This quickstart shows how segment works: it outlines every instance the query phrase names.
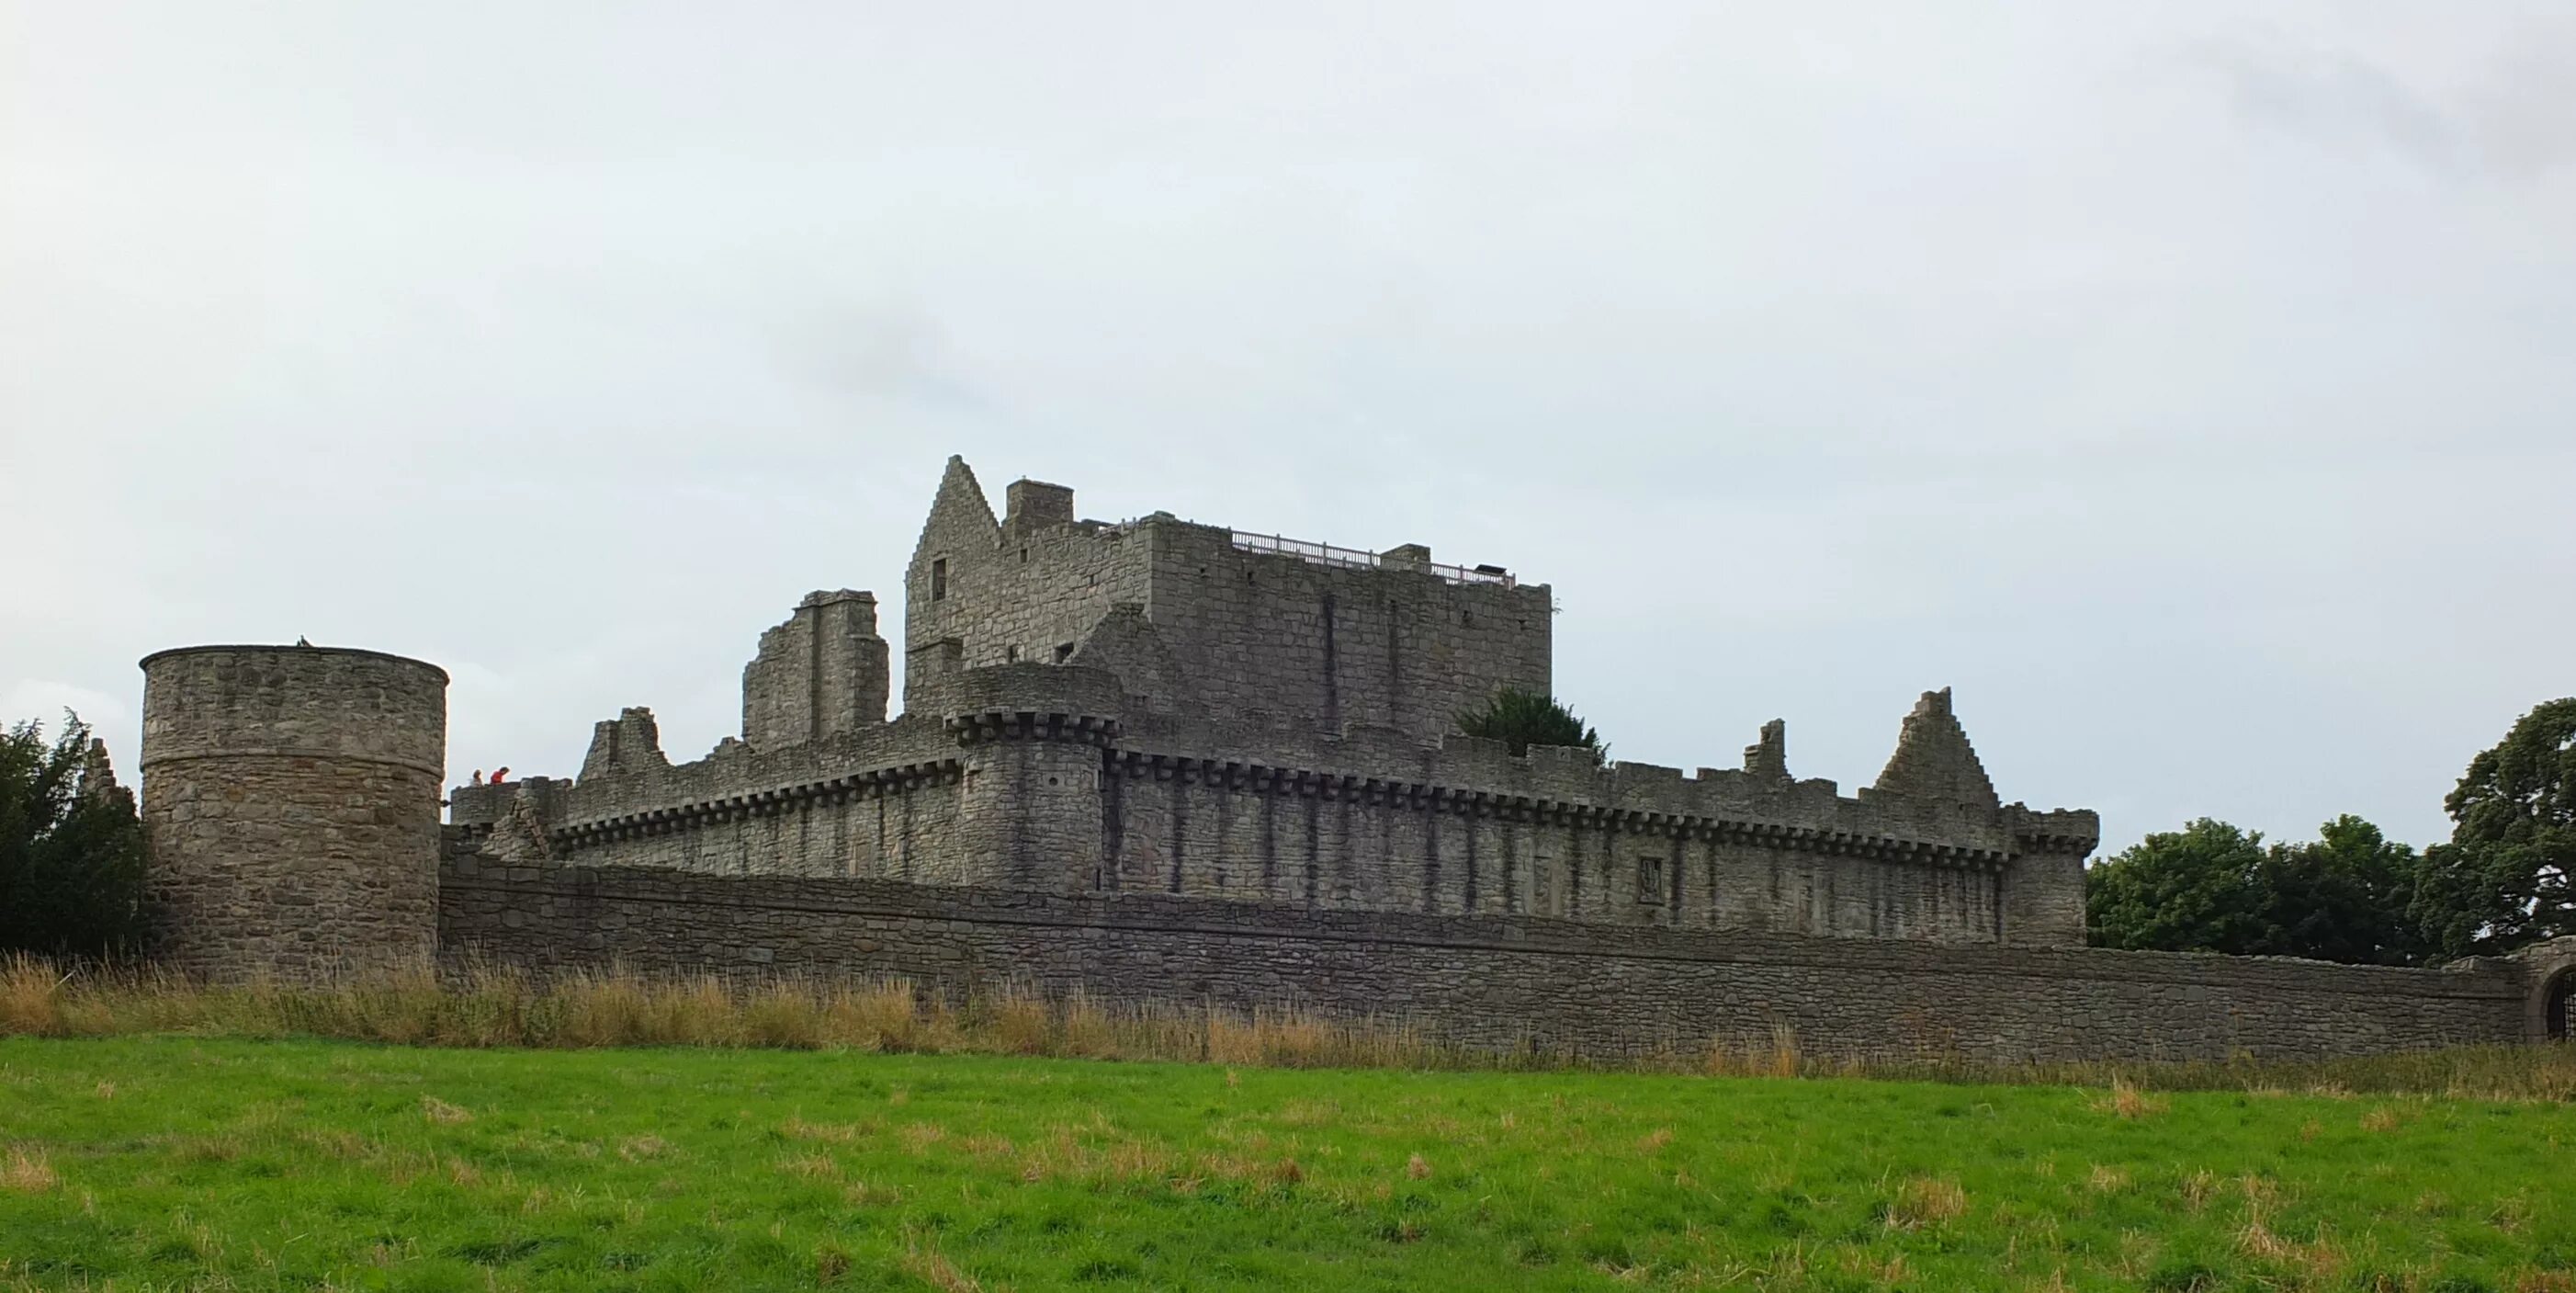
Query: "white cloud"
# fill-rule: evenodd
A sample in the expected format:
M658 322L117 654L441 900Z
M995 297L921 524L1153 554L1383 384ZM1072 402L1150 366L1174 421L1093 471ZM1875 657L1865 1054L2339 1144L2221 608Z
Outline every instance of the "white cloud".
M2564 665L2575 573L2552 483L2571 477L2576 201L2556 5L2502 3L2445 11L2300 0L2253 27L2238 5L1806 5L1763 13L1678 5L1300 6L766 5L712 12L65 5L0 2L16 40L0 61L0 473L27 559L0 576L0 692L16 715L50 713L60 686L130 728L146 651L189 641L314 639L423 655L454 670L453 771L572 772L595 720L651 703L677 758L703 751L738 721L732 690L757 634L811 588L874 587L899 635L898 575L945 455L1077 486L1087 515L1179 514L1373 547L1415 540L1557 586L1559 687L1635 758L1725 764L1765 718L1787 717L1799 771L1865 783L1917 690L1949 683L2006 796L2110 808L2113 843L2206 812L2284 834L2350 810L2423 840L2456 771L2528 704L2576 688Z

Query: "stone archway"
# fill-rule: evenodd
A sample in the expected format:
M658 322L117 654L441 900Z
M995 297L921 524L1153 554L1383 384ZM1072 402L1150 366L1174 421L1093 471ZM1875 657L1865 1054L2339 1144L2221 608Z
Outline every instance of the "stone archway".
M2530 1041L2567 1041L2576 1036L2576 982L2576 935L2555 939L2523 949L2511 957L2524 965L2529 989L2526 1004L2526 1035Z

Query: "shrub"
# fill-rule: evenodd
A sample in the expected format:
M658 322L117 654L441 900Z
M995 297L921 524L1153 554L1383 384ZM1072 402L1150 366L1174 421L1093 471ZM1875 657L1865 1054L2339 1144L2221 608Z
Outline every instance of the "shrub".
M0 949L70 957L106 957L138 950L142 931L143 838L132 795L115 782L103 745L77 717L69 712L59 736L48 744L38 723L25 721L0 734Z

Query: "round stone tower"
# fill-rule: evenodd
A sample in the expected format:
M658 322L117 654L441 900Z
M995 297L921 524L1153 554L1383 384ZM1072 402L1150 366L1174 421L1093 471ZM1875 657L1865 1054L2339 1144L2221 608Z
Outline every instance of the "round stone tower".
M298 977L428 960L435 949L440 796L444 762L446 672L424 662L372 651L304 646L202 646L163 651L143 658L142 815L147 835L153 950L175 968L211 978L238 978L264 973Z

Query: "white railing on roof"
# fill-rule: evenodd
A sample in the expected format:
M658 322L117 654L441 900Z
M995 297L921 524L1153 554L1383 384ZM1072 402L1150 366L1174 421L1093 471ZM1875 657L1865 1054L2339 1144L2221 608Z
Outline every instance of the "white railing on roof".
M1318 564L1354 569L1422 569L1455 583L1496 585L1507 588L1516 587L1516 579L1509 571L1497 566L1468 566L1434 563L1421 566L1389 561L1379 553L1275 535L1230 530L1232 546L1240 550L1292 556Z

